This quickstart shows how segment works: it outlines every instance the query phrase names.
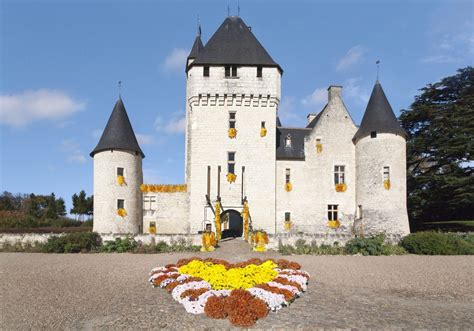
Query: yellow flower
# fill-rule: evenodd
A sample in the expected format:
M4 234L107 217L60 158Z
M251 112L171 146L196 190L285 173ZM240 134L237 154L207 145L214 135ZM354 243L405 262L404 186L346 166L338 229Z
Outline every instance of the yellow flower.
M124 208L120 208L117 210L117 214L122 217L125 217L127 214L126 210Z
M148 191L148 185L144 184L141 184L140 186L140 190L141 192L145 192Z
M328 221L327 223L328 227L333 228L331 229L336 229L340 227L341 225L340 221L338 220L331 220L333 221Z
M316 146L316 150L318 154L322 152L323 148L322 144L321 143L317 143Z
M383 185L384 183L384 187L386 190L390 190L391 186L391 183L389 179L385 180L384 179Z
M204 250L202 251L209 251L214 250L214 248L216 245L216 241L215 234L212 232L204 232L202 236L202 247Z
M290 221L286 221L285 220L284 225L285 230L291 230L292 226L292 222Z
M225 176L227 177L227 181L230 183L234 183L235 182L237 177L236 175L232 173L229 173Z
M292 184L289 182L285 184L285 190L288 192L292 191Z
M228 130L228 134L229 138L233 139L236 138L237 132L238 131L234 128L229 128Z
M118 176L117 177L117 183L121 186L125 184L126 184L124 177L125 176L120 175Z
M336 184L335 187L336 192L345 192L347 188L346 184L344 183L339 183L341 184Z
M219 201L216 202L215 211L215 223L217 238L217 240L221 240L221 229L220 210L220 205Z
M173 185L166 184L160 185L150 185L142 184L139 189L143 192L148 192L165 193L186 192L187 190L187 185L185 184Z
M249 237L249 209L247 201L246 203L245 201L244 206L241 215L243 219L244 225L244 237L245 241L248 241Z
M260 136L263 137L265 137L267 133L267 129L263 127L262 127L260 132Z

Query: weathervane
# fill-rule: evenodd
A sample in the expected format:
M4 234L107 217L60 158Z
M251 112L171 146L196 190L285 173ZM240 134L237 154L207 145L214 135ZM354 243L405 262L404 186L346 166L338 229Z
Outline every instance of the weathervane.
M118 81L118 88L119 92L119 96L120 98L121 94L122 81Z
M379 74L380 60L378 60L376 61L377 69L377 82L379 79Z

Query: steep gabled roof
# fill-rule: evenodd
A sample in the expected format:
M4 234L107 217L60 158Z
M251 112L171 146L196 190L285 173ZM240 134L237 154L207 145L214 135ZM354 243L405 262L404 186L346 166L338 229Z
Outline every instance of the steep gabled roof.
M307 135L311 133L311 129L301 128L292 128L278 127L276 131L276 160L305 160L304 147L304 140ZM285 143L285 139L289 134L291 137L291 146L287 147Z
M90 154L92 158L96 153L108 150L124 150L139 153L143 158L145 157L138 143L128 116L121 98L116 103L98 144Z
M229 65L233 64L240 65L256 65L277 67L281 70L280 66L275 62L253 34L241 18L237 16L231 16L226 18L222 24L206 44L192 65L198 64L201 65Z
M201 35L199 33L196 37L190 53L188 56L188 59L195 59L204 47L201 39Z
M375 84L371 95L359 129L354 136L353 141L355 143L362 138L370 135L374 131L378 133L390 133L402 136L406 138L406 132L401 127L387 99L379 81L377 80Z

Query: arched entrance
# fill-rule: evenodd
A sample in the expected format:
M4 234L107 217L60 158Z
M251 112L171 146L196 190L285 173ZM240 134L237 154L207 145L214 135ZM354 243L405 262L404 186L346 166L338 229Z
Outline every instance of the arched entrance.
M233 210L225 210L221 215L221 220L228 223L224 225L222 233L222 239L232 237L241 237L243 232L243 220L241 215L239 211Z

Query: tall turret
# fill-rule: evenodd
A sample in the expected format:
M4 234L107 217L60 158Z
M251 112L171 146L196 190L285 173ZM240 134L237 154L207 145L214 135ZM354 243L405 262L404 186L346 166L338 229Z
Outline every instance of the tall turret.
M406 133L400 126L386 97L379 80L374 87L360 126L353 139L356 149L356 198L359 221L357 226L366 233L384 232L390 235L405 235L409 233L409 228L406 199L407 192L406 187Z
M142 195L140 191L140 186L143 182L142 165L142 159L144 155L138 143L123 103L120 97L116 103L98 144L90 154L94 161L94 222L93 231L100 233L131 233L136 234L142 232Z

